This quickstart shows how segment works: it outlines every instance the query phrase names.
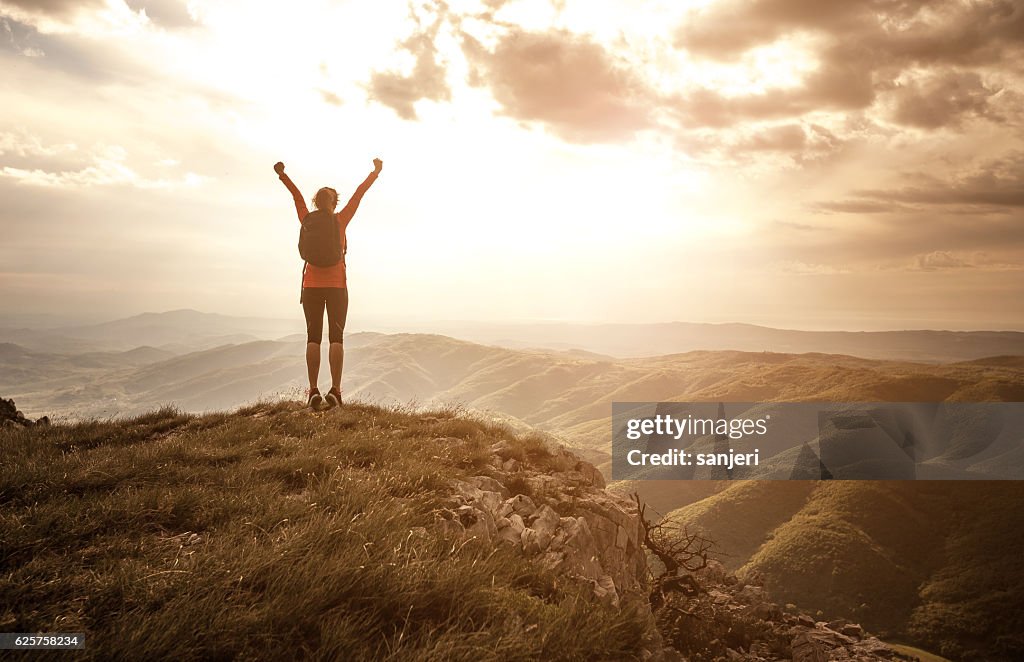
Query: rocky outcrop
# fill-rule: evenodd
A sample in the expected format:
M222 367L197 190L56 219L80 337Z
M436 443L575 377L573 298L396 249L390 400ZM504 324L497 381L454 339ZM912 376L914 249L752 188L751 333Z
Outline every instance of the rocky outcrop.
M48 425L50 422L48 417L44 416L34 421L25 417L21 411L17 409L13 399L6 399L0 398L0 428L10 428L29 427L35 425Z
M720 562L711 560L706 568L694 574L701 589L697 595L686 599L684 619L689 623L718 624L710 642L695 641L699 637L688 637L689 633L676 630L678 639L692 646L685 651L695 660L749 660L753 661L790 660L797 662L824 662L842 660L860 661L914 659L898 653L876 637L870 635L858 624L841 619L826 622L799 611L792 604L781 606L771 601L756 573L741 580L727 572ZM659 625L665 626L664 619L659 617Z
M842 621L823 622L771 602L757 577L739 580L716 561L694 575L699 589L696 596L673 595L671 606L653 611L649 597L652 577L643 543L644 529L635 503L605 491L605 479L595 467L562 448L538 464L527 461L506 441L494 443L488 471L453 483L448 505L436 512L437 526L455 536L477 538L495 545L507 545L560 575L590 586L595 596L616 606L634 606L650 620L649 658L661 660L797 660L801 662L824 662L830 660L887 660L899 657L893 650L855 624ZM700 623L693 636L681 631L672 614L687 626ZM734 637L719 636L705 643L699 640L703 634L720 631ZM669 646L675 643L686 656ZM748 634L735 638L737 632Z
M618 606L625 597L646 599L647 566L642 545L642 529L633 503L604 491L604 478L595 467L564 450L559 450L549 463L560 469L547 472L513 457L513 452L504 441L493 446L492 475L479 475L455 483L450 507L438 513L439 521L454 532L517 548L548 569L590 584L596 595Z

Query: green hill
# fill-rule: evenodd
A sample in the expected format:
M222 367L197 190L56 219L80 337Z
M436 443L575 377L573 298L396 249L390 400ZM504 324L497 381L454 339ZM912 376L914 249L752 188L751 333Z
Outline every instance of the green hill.
M728 554L722 561L742 574L761 573L770 592L779 600L857 620L874 631L918 644L951 658L968 660L1021 659L1024 650L1024 564L1018 551L1024 546L1024 485L1017 482L901 481L749 482L736 484L712 496L674 511L672 517L718 541Z

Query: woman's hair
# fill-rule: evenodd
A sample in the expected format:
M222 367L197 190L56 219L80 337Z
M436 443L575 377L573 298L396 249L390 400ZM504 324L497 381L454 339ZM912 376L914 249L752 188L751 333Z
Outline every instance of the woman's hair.
M314 207L318 210L333 212L337 206L338 198L337 192L333 188L327 187L322 187L315 195L312 200Z

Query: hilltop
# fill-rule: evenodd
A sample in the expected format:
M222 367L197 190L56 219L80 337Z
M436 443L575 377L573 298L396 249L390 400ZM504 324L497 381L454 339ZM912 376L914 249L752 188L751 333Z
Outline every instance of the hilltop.
M524 461L543 463L553 457L539 438L512 437L504 427L462 419L449 410L417 415L357 404L326 415L314 415L293 403L279 403L198 417L167 408L129 419L0 431L4 463L0 473L0 503L5 514L0 525L0 630L23 632L54 629L88 632L88 659L258 657L262 659L326 658L363 659L549 659L571 650L585 658L624 659L640 656L649 624L634 613L598 599L588 587L560 581L554 572L481 537L460 537L451 530L462 526L451 501L454 481L493 472L491 445L502 440Z
M597 469L540 436L516 434L505 426L443 410L419 413L360 404L317 415L288 401L199 416L167 408L129 419L0 429L0 449L7 461L0 468L0 572L0 630L87 632L86 659L214 659L555 660L680 660L668 641L687 651L693 660L730 659L767 660L834 653L866 660L892 659L894 651L853 623L820 621L771 603L759 584L737 580L714 565L696 577L697 594L680 602L702 612L681 622L670 610L655 611L642 522L629 502L605 491Z

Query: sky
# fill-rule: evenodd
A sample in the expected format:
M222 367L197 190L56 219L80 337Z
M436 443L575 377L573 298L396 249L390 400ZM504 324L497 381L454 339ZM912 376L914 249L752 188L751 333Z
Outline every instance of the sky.
M237 315L298 318L301 262L297 252L298 221L290 197L271 168L280 159L308 199L321 186L334 186L345 200L381 157L385 167L348 228L350 324L408 320L651 322L746 322L801 329L1024 329L1024 3L1007 1L619 0L487 0L257 3L232 0L0 0L0 311L105 317L186 308Z

